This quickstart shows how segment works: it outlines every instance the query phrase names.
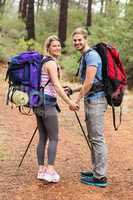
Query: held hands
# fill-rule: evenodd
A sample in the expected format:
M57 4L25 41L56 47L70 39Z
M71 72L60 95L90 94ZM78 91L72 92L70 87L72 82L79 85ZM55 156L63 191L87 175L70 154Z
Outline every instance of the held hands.
M71 105L70 103L69 108L71 111L78 111L79 109L79 105L71 101Z

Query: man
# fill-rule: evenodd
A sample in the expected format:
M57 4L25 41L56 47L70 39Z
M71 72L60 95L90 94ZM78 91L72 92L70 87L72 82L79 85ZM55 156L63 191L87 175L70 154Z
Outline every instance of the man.
M80 100L84 97L84 105L86 124L88 133L88 137L91 144L91 154L92 166L92 170L86 171L81 172L81 182L90 185L105 187L107 186L107 173L106 175L107 167L107 151L105 142L104 137L104 114L107 108L107 102L106 100L102 82L102 64L101 59L97 52L89 47L87 40L88 34L86 30L81 28L77 28L72 34L73 44L76 50L80 51L81 55L80 68L79 72L82 85L81 87L74 90L75 91L79 91L79 94L76 100L76 104L80 104Z

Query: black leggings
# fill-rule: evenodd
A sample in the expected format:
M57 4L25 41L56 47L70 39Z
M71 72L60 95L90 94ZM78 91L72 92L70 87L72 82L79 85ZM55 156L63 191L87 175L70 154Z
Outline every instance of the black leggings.
M47 142L48 140L48 151L47 149L48 163L50 165L54 165L56 154L57 147L58 141L58 120L57 111L55 106L45 106L44 114L41 116L36 115L37 120L37 124L39 132L39 142L37 148L37 153L38 165L44 165L45 155L45 151Z

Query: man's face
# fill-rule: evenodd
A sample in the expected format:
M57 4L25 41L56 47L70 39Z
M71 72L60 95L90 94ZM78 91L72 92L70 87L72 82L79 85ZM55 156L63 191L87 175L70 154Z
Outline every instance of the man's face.
M85 47L87 42L83 36L82 34L75 34L73 37L73 45L77 50L82 51L83 51Z

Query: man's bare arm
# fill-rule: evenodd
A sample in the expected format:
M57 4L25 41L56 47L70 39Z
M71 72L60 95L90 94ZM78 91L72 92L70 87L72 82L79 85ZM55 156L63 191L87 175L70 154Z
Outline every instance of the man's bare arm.
M86 78L80 90L80 92L77 98L76 103L78 103L79 105L80 100L89 92L93 84L93 81L95 77L97 70L98 69L94 66L89 66L88 68L87 66L86 74Z

